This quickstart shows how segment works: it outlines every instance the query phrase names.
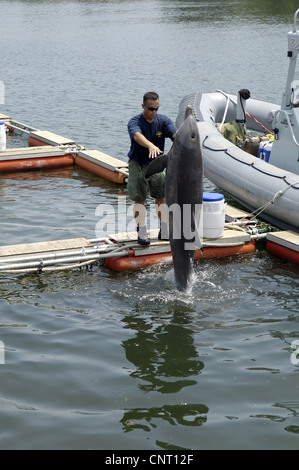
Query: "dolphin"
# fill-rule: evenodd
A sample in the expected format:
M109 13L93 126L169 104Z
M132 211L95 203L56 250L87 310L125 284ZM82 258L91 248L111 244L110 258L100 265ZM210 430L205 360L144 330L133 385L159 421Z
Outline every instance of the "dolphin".
M203 192L203 167L199 133L196 119L192 114L192 110L188 105L185 115L185 119L177 131L173 144L168 154L159 156L147 167L146 178L162 171L166 168L165 197L168 212L169 236L173 260L176 286L182 291L187 289L192 272L193 260L196 247L202 249L199 231L199 220L201 212Z

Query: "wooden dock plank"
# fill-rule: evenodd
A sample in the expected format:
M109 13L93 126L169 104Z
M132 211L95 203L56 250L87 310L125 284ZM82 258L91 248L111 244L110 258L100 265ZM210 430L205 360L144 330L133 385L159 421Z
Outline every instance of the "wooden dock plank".
M11 119L10 117L1 113L0 114L0 120L5 121L10 121Z
M203 239L203 246L228 246L231 244L241 244L247 243L251 241L250 235L245 232L229 229L225 229L224 232L223 237L216 239ZM169 242L165 241L158 241L158 237L159 229L154 229L152 230L148 230L148 237L151 241L151 245L144 247L141 246L134 248L135 255L140 256L152 254L170 252L171 250ZM132 243L137 242L137 231L133 232L126 232L110 235L109 236L110 239L118 243Z
M237 219L248 218L250 214L247 212L241 209L231 206L227 204L226 206L225 213L225 217L227 222L231 222Z
M40 140L51 145L75 145L75 144L74 140L70 139L45 130L37 130L39 131L31 132L29 136L35 139Z
M34 254L41 253L46 253L56 251L89 247L93 245L84 238L78 238L76 239L70 239L54 241L15 245L5 246L0 247L0 262L3 261L3 263L8 256L22 255Z
M227 242L228 243L236 241L247 242L251 240L251 238L249 234L245 232L237 230L229 229L225 229L222 237L215 239L203 239L207 242L220 241ZM110 239L116 242L126 242L137 241L137 231L132 232L125 232L114 234L109 235ZM159 229L148 230L148 235L149 239L157 239L158 237Z
M137 231L133 231L135 232L121 232L117 234L113 234L109 235L109 239L115 242L120 242L118 243L125 242L137 242ZM153 230L148 230L148 237L151 239L158 239L159 229L151 229Z
M64 151L58 147L48 146L40 146L38 147L11 148L9 148L4 151L0 153L0 161L37 158L42 157L51 157L64 155Z
M209 244L209 246L212 246L214 242L218 247L220 244L224 246L227 245L234 243L240 243L240 244L249 242L251 239L250 235L244 231L235 230L231 229L226 229L225 227L222 237L214 239L210 239L204 238L203 240L203 244Z

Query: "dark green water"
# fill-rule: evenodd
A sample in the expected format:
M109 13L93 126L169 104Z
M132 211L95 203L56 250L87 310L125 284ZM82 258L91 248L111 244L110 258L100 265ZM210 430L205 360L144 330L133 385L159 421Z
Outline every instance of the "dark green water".
M0 449L297 449L299 445L299 370L296 361L291 361L292 342L299 339L298 269L269 257L262 244L252 258L196 264L193 289L184 295L175 291L172 267L129 273L114 273L101 266L88 270L16 277L0 276L0 339L5 345L5 364L0 364ZM22 122L69 137L89 148L95 148L125 161L129 143L126 126L130 117L140 111L143 92L153 89L159 91L162 111L175 120L180 100L193 91L220 89L234 93L241 87L250 88L253 97L280 103L287 72L287 32L292 29L293 16L298 6L296 1L145 1L0 1L0 25L2 41L0 79L5 85L5 101L0 111ZM119 197L126 198L126 188L113 185L83 171L69 169L0 176L0 245L78 237L94 238L99 208L106 204L116 205ZM215 190L214 185L205 179L205 190ZM17 143L10 139L8 145L22 145L22 136Z

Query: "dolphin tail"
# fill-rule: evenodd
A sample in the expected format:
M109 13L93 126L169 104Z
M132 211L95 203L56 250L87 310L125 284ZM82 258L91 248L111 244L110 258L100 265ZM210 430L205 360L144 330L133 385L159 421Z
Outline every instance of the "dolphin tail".
M171 241L172 255L174 267L175 282L176 286L179 291L185 291L188 287L189 282L192 271L192 253L185 249L183 240L175 240L177 239Z
M145 177L148 178L154 174L162 172L167 166L167 164L168 154L164 155L162 155L155 158L149 165L147 169Z

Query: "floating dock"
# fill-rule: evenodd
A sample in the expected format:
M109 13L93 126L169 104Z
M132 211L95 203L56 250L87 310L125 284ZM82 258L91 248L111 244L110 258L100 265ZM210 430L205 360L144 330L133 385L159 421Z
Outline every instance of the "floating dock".
M64 149L58 147L46 146L41 146L39 147L29 147L12 149L8 149L5 151L0 152L0 172L22 171L46 168L53 168L69 166L73 166L75 155L70 153Z
M125 271L136 270L150 267L159 264L172 264L173 262L171 250L169 242L158 241L158 234L159 230L148 231L151 244L146 247L136 246L129 249L126 257L115 256L105 260L105 264L107 268L117 271ZM222 258L239 255L246 255L254 253L256 248L255 241L251 239L250 235L234 230L226 229L222 238L211 240L203 239L203 251L196 250L194 260L218 258ZM116 243L130 243L135 242L137 245L137 237L136 232L113 235L109 237Z
M73 269L91 265L103 260L107 268L118 271L140 270L151 266L165 264L173 264L170 243L158 240L158 230L150 230L149 235L152 244L144 248L138 244L136 232L111 235L106 238L95 240L88 240L84 238L6 246L0 247L0 273L12 273L21 274ZM195 260L203 259L220 258L231 256L252 254L255 250L255 242L249 235L244 232L226 229L222 238L214 240L203 240L203 252L196 250Z
M82 238L25 244L6 246L0 247L0 272L22 274L74 269L95 264L102 260L107 268L117 271L127 271L143 269L156 265L166 264L168 265L173 263L171 250L169 241L158 240L158 229L148 231L151 244L145 247L139 245L137 241L137 232L127 232L109 235L105 238L94 240L89 240ZM203 251L195 250L195 260L221 258L242 255L250 255L254 253L256 248L256 243L252 236L243 229L231 224L233 220L235 224L237 220L231 216L239 216L239 220L243 219L246 213L227 206L227 216L230 223L225 229L222 237L214 240L208 239L203 239Z
M267 242L266 249L278 257L292 262L298 264L299 264L299 234L297 233L286 231L280 231L282 232L269 233L267 236Z
M86 150L83 146L78 144L73 140L45 130L39 130L32 127L13 120L8 115L0 114L0 120L4 121L6 126L10 132L23 133L28 134L28 148L18 149L8 149L4 152L0 152L0 172L22 171L26 170L56 168L67 166L77 166L117 184L123 184L127 182L128 176L128 164L118 159L97 150Z
M32 147L37 146L49 145L56 146L73 146L75 145L75 141L53 133L48 131L44 131L39 130L30 132L28 140L28 145Z
M94 174L106 179L114 183L121 184L126 183L128 178L128 165L124 162L117 159L101 152L97 150L84 150L78 152L75 160L75 164L79 167L87 170Z
M0 247L0 273L24 274L76 269L102 262L106 268L119 272L144 269L157 265L171 265L173 260L169 241L158 240L158 229L147 231L151 242L150 246L140 246L137 241L137 232L127 232L109 235L105 238L94 240L89 240L81 238L6 246ZM254 224L252 220L247 218L249 214L244 211L227 205L226 210L226 221L223 236L216 239L203 239L203 251L195 250L195 261L226 258L240 256L250 256L255 253L257 240L265 240L267 249L277 256L299 264L299 235L288 232L278 231L258 233L258 225Z

